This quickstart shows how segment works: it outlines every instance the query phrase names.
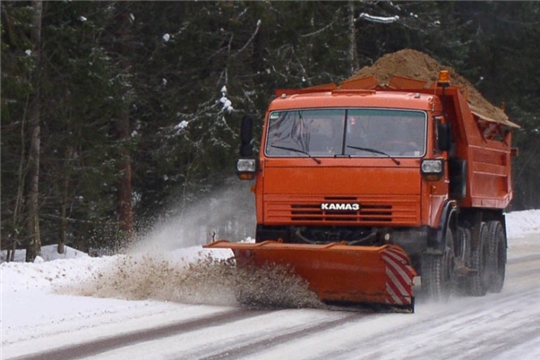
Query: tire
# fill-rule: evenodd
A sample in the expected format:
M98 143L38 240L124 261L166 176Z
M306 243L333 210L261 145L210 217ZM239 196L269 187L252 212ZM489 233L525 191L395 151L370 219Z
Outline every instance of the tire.
M446 302L453 290L454 284L454 278L453 274L454 270L454 241L452 232L449 228L446 234L446 247L443 255L428 254L424 254L422 258L422 262L421 266L422 274L421 282L422 286L422 290L428 299L440 302Z
M469 229L464 227L459 227L457 233L457 238L454 243L455 249L455 256L456 258L455 263L456 285L456 290L460 295L464 295L468 294L468 267L466 266L470 264L470 253L471 233Z
M488 291L494 293L500 293L504 285L506 264L507 259L506 236L502 224L498 221L491 221L488 223L489 241L490 265L490 271L491 279Z
M469 267L476 271L467 279L468 284L467 288L469 295L476 296L483 296L486 294L491 282L490 271L490 247L488 226L484 223L481 223L478 239L476 246L472 249L470 263Z

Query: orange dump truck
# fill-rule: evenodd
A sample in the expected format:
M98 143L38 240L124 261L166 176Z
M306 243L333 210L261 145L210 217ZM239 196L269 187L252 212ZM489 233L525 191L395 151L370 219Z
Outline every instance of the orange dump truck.
M253 190L256 200L256 243L236 243L220 240L205 246L212 248L228 248L234 251L238 266L274 264L285 265L307 281L310 289L326 302L365 303L386 304L414 310L413 278L420 275L422 292L435 299L444 300L453 291L476 296L502 291L505 274L507 241L504 211L512 198L511 159L516 151L511 146L513 123L507 120L493 119L474 110L468 103L462 87L451 85L448 71L442 71L434 84L395 76L388 86L380 86L374 78L353 79L342 83L295 90L278 90L266 113L259 155L255 158L252 151L252 119L246 116L242 122L240 159L237 164L240 179L255 179Z

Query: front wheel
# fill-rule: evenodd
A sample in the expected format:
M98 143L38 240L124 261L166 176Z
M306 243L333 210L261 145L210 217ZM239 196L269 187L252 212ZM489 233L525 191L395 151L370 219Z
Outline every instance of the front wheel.
M446 244L444 253L442 255L436 254L424 254L422 258L421 268L422 274L421 282L422 284L422 289L429 299L437 301L447 301L452 291L454 279L453 275L454 269L454 242L453 235L450 229L448 229L446 235Z

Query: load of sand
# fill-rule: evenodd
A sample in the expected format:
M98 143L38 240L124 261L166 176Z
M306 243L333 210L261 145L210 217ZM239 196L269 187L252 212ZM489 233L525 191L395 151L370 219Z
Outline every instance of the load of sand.
M426 54L415 50L405 49L394 53L387 54L380 58L371 66L366 66L351 76L349 80L359 78L375 76L379 85L383 87L389 84L392 77L395 75L402 77L410 78L427 82L427 86L436 81L440 70L449 70L451 77L451 84L459 86L463 88L473 112L483 119L514 127L519 127L510 121L504 111L488 102L474 87L471 83L461 76L452 68L448 66L444 66Z

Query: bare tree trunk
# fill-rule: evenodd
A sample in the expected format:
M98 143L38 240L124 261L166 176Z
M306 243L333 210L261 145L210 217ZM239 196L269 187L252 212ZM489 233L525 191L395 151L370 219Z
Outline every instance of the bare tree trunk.
M36 61L36 67L34 71L32 82L34 87L34 92L31 97L29 111L29 129L31 140L28 163L28 192L27 201L28 219L27 224L28 238L26 250L26 262L33 262L37 255L41 255L41 243L39 221L39 178L40 156L40 119L41 115L40 110L40 89L41 53L41 28L43 5L41 1L33 1L32 6L34 10L33 19L33 25L31 35L31 39L34 46L33 55Z
M14 238L12 240L10 253L8 253L7 261L13 261L18 243L20 243L21 225L22 212L25 205L24 197L25 193L26 174L25 170L26 158L26 148L25 144L26 138L25 134L26 120L26 109L28 109L28 97L25 106L25 112L22 117L20 130L21 151L17 175L18 186L17 190L17 194L14 207L12 223L15 230Z
M69 202L69 195L70 173L69 169L73 155L73 147L68 144L65 154L64 171L63 169L64 177L62 187L62 194L61 215L59 237L57 251L59 254L63 254L65 251L65 245L67 238L67 228L68 224L67 215L67 210Z
M356 38L355 15L355 8L354 1L350 0L348 2L349 17L348 15L349 33L349 50L348 55L350 66L350 75L354 74L358 69L358 58L356 42Z

